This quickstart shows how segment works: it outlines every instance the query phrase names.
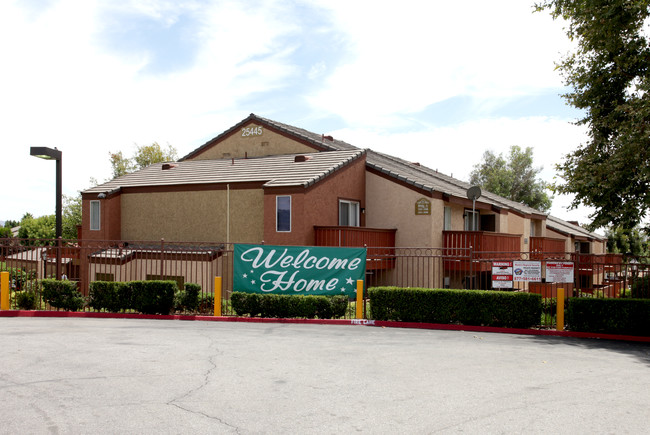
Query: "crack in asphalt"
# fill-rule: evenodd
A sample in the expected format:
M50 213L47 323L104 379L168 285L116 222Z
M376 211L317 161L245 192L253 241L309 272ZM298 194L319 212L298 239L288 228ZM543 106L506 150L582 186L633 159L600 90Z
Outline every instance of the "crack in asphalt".
M217 369L217 365L214 360L216 359L218 355L222 353L216 345L210 336L204 334L209 341L210 339L210 347L215 347L215 352L206 359L211 366L203 373L203 381L200 385L173 399L167 402L167 405L172 406L183 411L202 416L209 419L217 421L221 425L226 426L233 429L236 433L240 433L240 428L231 424L217 416L211 415L204 412L186 408L179 403L177 403L186 398L207 387L210 381L209 379L213 371Z

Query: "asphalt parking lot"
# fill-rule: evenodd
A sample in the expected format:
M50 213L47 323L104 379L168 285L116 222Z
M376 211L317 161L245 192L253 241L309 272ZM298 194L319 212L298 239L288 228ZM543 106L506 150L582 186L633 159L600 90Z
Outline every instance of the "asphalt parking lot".
M0 397L1 433L352 433L647 433L650 426L650 344L599 340L486 333L351 326L238 323L160 320L55 318L0 318Z

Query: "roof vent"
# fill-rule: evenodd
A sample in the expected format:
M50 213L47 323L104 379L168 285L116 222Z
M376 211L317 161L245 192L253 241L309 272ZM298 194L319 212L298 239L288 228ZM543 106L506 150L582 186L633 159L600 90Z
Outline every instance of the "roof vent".
M326 139L330 141L333 141L334 139L331 135L327 135L327 136L323 134L322 135L322 140L324 141Z
M310 156L300 155L296 155L294 159L294 162L304 162L308 160L310 160L313 158Z
M413 166L417 166L418 167L422 165L418 162L413 162L411 163Z
M162 170L168 170L173 169L179 166L177 164L167 163L163 163L162 168Z

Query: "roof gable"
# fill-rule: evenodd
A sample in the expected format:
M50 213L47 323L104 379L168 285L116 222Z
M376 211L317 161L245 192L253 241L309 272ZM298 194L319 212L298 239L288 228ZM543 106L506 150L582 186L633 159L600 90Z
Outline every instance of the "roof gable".
M190 160L199 158L203 155L212 152L211 158L223 158L222 154L214 152L215 148L225 141L233 138L241 134L241 136L257 136L257 130L248 126L253 124L264 128L278 135L285 137L298 144L301 144L311 150L316 151L354 150L358 148L339 140L335 140L330 136L316 134L309 131L263 118L251 113L248 117L178 160L181 161ZM294 147L286 148L280 152L267 152L261 151L261 155L249 149L248 155L252 156L256 155L258 156L278 154L287 154L307 151ZM245 157L244 151L236 155L234 153L231 157ZM260 128L259 132L260 136L262 131Z

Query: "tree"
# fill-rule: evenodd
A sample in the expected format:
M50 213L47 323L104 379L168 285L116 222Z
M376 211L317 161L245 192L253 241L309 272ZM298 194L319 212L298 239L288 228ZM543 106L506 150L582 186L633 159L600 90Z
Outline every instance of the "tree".
M76 239L78 235L77 226L82 224L82 198L80 193L77 197L72 197L64 195L63 197L62 224L62 239Z
M609 229L605 232L607 239L607 251L613 253L630 254L634 256L647 256L649 247L647 237L642 229L638 227L636 227L630 230L619 227Z
M576 123L588 126L589 140L567 155L558 168L564 181L553 185L556 192L575 195L572 208L582 204L594 207L591 229L610 225L633 228L643 220L650 208L650 68L650 48L642 27L650 15L650 0L602 0L588 1L562 0L547 0L535 5L537 11L548 10L554 19L561 18L568 21L567 36L577 43L577 48L557 65L571 91L564 96L571 105L585 111L585 116Z
M15 227L19 225L20 223L17 221L12 220L8 220L4 222L4 227L10 229Z
M483 156L483 163L475 165L473 170L470 174L470 184L479 185L486 190L514 201L520 202L544 212L548 211L551 207L552 199L545 191L548 187L547 183L536 177L542 169L533 167L533 151L531 147L527 147L523 152L519 146L512 146L507 161L502 154L496 155L490 150L486 151Z
M130 158L126 158L121 151L116 153L109 153L114 178L127 174L136 170L144 168L152 164L156 163L173 161L177 160L177 150L172 146L168 144L167 149L163 149L156 141L150 145L142 146L137 146L136 152L134 156Z
M56 220L55 215L49 215L36 218L31 217L31 214L27 213L21 221L18 236L19 238L40 239L54 239L56 235L55 224L56 226Z

